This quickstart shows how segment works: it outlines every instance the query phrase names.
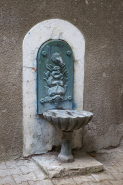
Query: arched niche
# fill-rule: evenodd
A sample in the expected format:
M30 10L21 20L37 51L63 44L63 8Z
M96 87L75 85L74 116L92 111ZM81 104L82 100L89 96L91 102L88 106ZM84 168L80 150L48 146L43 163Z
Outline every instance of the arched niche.
M69 44L73 51L74 57L74 81L73 88L74 100L74 104L73 108L79 110L83 110L83 100L84 78L84 63L85 45L85 41L83 36L81 32L72 24L67 21L59 19L51 19L42 22L38 24L31 28L25 36L23 42L23 155L28 156L33 154L37 154L44 153L52 149L52 146L59 146L61 141L60 136L61 138L61 133L44 120L43 116L39 116L37 113L37 59L36 61L38 51L41 45L45 42L51 39L60 39L65 41ZM74 132L73 139L73 148L81 148L82 144L82 129Z

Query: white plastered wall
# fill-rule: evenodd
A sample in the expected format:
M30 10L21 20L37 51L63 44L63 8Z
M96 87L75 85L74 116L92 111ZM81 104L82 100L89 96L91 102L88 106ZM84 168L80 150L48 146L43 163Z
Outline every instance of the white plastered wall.
M61 139L61 132L57 130L52 126L41 116L37 115L37 94L36 90L37 70L37 63L36 59L38 50L41 45L45 42L50 39L60 39L66 41L71 47L73 51L74 57L74 109L81 110L83 109L83 99L84 77L84 65L85 43L84 38L82 34L75 26L68 22L64 20L58 19L50 19L37 24L27 33L23 41L23 155L26 156L33 154L37 154L44 153L52 149L52 145L56 145L56 146L60 145ZM82 129L74 132L73 137L73 148L80 148L82 145Z

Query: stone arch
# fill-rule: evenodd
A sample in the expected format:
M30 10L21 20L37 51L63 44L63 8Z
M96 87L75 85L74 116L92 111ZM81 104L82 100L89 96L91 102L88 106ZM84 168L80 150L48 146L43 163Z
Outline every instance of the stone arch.
M53 144L57 146L60 144L60 137L57 130L47 123L43 118L37 115L37 95L36 91L37 69L37 63L36 59L39 47L45 42L50 39L60 39L66 41L71 47L73 51L74 55L74 90L73 88L74 96L74 109L81 110L83 109L83 100L84 78L84 63L85 45L85 41L83 36L81 32L72 24L67 21L59 19L50 19L37 24L28 31L24 38L23 43L23 139L23 155L26 156L33 154L37 154L44 153L52 149ZM73 139L73 148L82 147L82 134L81 130L77 130L79 131L75 131Z

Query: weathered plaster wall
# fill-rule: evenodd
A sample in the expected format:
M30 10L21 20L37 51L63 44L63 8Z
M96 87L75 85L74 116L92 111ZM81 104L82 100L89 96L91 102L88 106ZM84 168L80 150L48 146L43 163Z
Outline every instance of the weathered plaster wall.
M32 0L34 1L26 0L5 0L0 2L0 39L1 43L0 52L0 67L1 71L0 76L0 97L1 95L0 105L0 160L10 158L14 156L20 156L22 153L22 42L25 35L31 27L40 22L47 19L56 18L64 19L70 22L80 29L84 36L86 48L85 49L85 75L84 98L84 109L94 113L93 121L85 128L83 141L84 145L87 150L95 150L106 147L118 145L122 139L123 133L123 36L122 38L123 30L123 4L122 0L66 0Z

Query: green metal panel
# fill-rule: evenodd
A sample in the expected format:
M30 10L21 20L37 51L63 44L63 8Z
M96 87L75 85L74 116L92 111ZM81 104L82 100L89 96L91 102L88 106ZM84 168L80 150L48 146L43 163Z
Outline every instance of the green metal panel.
M46 42L40 47L40 48L38 52L37 59L37 74L38 72L37 79L37 108L38 114L41 114L47 110L52 109L72 109L73 95L73 62L74 62L72 49L71 48L67 42L60 40L51 40Z

